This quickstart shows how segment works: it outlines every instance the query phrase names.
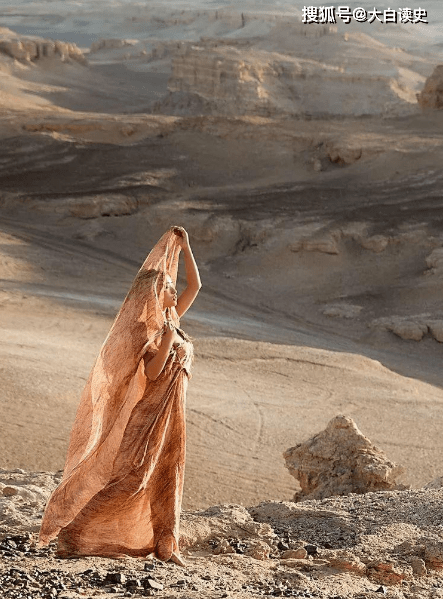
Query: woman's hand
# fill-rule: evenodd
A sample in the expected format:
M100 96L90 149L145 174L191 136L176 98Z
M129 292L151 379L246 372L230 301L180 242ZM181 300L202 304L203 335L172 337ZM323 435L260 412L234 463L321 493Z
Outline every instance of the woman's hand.
M169 322L165 322L165 331L163 335L162 342L163 340L167 343L171 342L170 343L172 344L174 338L175 332L174 328L172 326Z
M173 230L176 235L180 238L180 243L181 247L183 250L189 248L189 237L187 232L183 227L176 226Z
M180 338L177 333L175 328L174 327L170 322L166 322L165 324L165 328L166 328L164 335L163 333L162 344L164 343L171 348L174 343L178 343L180 342Z
M154 357L150 358L146 355L144 356L145 370L146 376L151 380L155 380L162 371L165 365L172 347L174 343L181 342L172 323L168 322L165 322L165 329L157 352Z

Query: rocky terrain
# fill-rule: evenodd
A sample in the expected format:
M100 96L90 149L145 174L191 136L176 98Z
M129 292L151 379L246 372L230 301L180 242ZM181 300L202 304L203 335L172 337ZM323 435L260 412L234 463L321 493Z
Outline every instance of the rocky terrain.
M130 558L115 560L97 557L62 559L55 556L56 542L43 549L36 549L36 539L45 502L60 479L61 474L3 469L0 473L0 552L1 556L0 575L3 596L9 598L51 598L156 596L161 597L273 597L364 598L384 596L411 599L422 599L443 597L443 580L441 576L443 553L441 502L443 498L441 489L425 489L410 491L382 491L294 503L282 501L270 501L246 508L240 505L217 505L204 510L183 512L181 520L181 550L187 561L186 568L161 562L150 556L145 559Z

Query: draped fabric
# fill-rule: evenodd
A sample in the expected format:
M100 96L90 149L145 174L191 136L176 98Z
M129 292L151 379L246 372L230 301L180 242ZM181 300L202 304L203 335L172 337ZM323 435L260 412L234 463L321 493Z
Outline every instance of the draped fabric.
M154 551L160 559L168 559L173 551L178 551L178 529L182 495L185 454L185 434L184 405L193 352L191 340L178 328L179 322L175 308L169 309L167 316L174 324L182 341L172 349L162 372L154 382L145 377L143 356L152 357L158 350L164 328L163 293L166 274L176 283L180 246L178 236L171 229L162 236L141 267L101 349L81 397L72 431L62 480L48 500L40 529L38 546L44 546L58 537L58 555L145 556Z

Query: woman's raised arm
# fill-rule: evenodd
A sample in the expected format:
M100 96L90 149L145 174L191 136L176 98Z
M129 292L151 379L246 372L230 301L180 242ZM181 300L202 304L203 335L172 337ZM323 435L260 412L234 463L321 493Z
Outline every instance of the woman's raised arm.
M187 311L194 301L201 287L201 282L197 265L194 258L189 242L189 237L185 229L181 227L176 227L175 230L181 239L181 245L183 253L186 273L187 285L183 292L180 295L177 301L176 310L180 318L186 311Z

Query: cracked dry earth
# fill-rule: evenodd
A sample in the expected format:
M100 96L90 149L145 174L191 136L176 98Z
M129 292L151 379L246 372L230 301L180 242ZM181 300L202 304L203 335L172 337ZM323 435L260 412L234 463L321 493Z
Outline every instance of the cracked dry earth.
M17 469L0 473L0 582L4 599L72 599L80 597L150 597L199 599L205 597L307 597L329 599L360 599L384 596L411 599L443 598L443 515L441 509L443 490L435 489L370 493L296 503L269 501L248 508L238 505L218 505L199 511L184 511L181 520L181 547L188 565L184 568L149 557L145 559L126 558L117 560L97 557L62 559L55 557L56 541L39 551L35 546L39 524L46 500L60 480L61 473L30 472Z

